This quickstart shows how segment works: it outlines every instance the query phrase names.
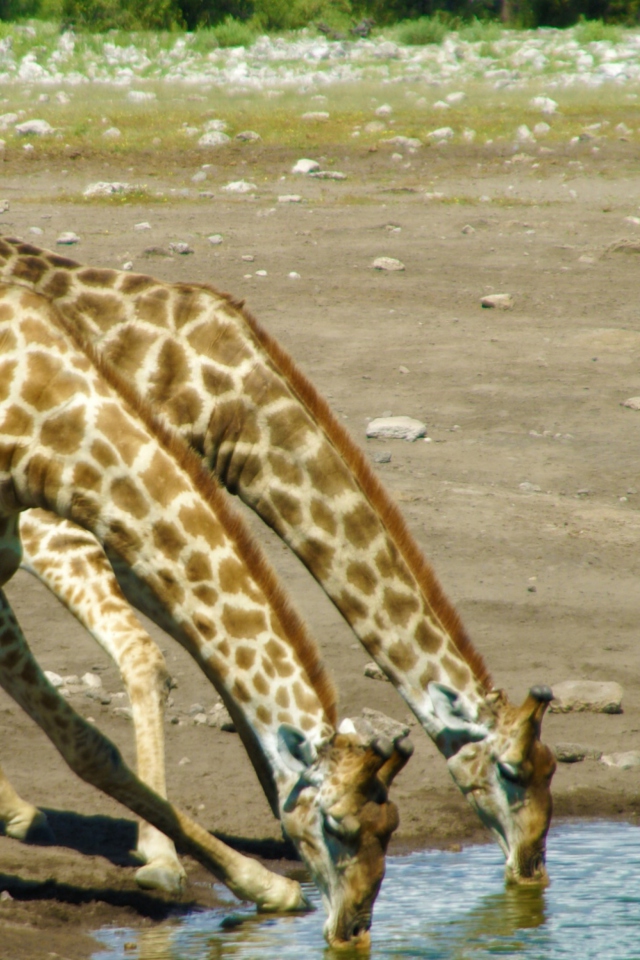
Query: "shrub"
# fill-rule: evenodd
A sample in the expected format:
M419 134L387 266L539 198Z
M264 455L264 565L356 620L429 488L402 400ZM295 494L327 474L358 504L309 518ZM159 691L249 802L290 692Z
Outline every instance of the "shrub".
M183 26L183 19L177 0L121 0L63 0L62 9L62 17L63 25L94 32L102 32L112 29L135 30L168 30Z

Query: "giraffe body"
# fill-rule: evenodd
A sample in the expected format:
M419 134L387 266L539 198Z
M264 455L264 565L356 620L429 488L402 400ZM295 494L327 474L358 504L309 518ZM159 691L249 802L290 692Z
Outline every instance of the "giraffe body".
M551 692L538 687L518 710L502 692L493 691L489 673L395 507L365 460L321 398L282 349L236 301L204 284L167 284L141 275L85 267L32 246L5 239L0 242L0 274L44 292L109 362L125 374L171 428L182 435L221 482L259 514L298 555L335 604L372 657L381 666L447 760L455 780L496 837L507 857L507 875L515 880L545 879L545 839L551 816L550 780L555 766L550 752L540 741L540 723ZM29 564L46 583L49 558L30 553ZM34 520L32 543L37 542L38 530Z
M387 802L387 790L397 765L396 753L336 732L334 693L316 649L255 544L191 452L162 429L148 409L98 357L47 299L19 285L2 285L0 295L0 583L6 582L20 563L19 512L38 506L91 532L112 562L119 564L173 637L190 652L226 703L269 798L323 894L328 912L326 935L331 943L366 940L384 865L385 847L398 819L394 806ZM30 711L78 771L102 788L119 788L133 810L145 808L148 791L113 756L112 746L69 718L60 699L51 700L4 598L4 629L0 634L0 682ZM347 813L358 822L357 838L345 834L340 823ZM72 593L88 587L76 578L68 586ZM337 839L329 844L326 831L329 821ZM166 825L156 805L153 822ZM106 597L97 596L98 611Z

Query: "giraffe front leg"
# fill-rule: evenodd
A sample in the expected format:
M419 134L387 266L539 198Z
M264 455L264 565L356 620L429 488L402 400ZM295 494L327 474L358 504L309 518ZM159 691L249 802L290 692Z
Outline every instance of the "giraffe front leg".
M20 532L23 545L22 565L62 601L118 666L130 699L137 752L137 767L140 778L162 797L166 797L164 754L163 713L169 686L169 676L162 654L141 625L124 597L102 548L90 533L40 509L23 512L20 518ZM137 852L144 864L136 874L137 883L145 889L159 889L171 893L179 892L184 882L185 874L171 840L148 823L140 821Z
M271 872L256 861L236 852L214 837L138 779L124 762L116 746L94 726L76 713L47 680L32 655L5 596L0 589L0 685L40 726L74 772L84 780L111 796L180 843L186 850L240 898L253 901L260 909L268 911L293 911L309 909L309 904L297 882Z

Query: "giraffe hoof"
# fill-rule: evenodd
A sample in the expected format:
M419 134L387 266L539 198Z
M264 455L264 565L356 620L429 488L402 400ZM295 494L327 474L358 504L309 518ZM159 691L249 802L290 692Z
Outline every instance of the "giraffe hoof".
M17 818L5 824L5 832L7 836L29 844L40 845L53 845L57 841L45 814L36 809L36 814L32 817L25 817Z
M144 865L137 870L135 875L136 883L143 889L157 890L174 895L179 895L184 889L186 875L178 862L160 862L156 861Z

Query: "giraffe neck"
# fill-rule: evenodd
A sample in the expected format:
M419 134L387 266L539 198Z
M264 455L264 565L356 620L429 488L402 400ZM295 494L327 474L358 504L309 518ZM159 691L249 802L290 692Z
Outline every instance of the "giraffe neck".
M51 297L72 325L92 340L100 354L126 376L172 428L177 429L204 458L222 482L261 515L302 559L370 653L387 673L430 734L435 735L427 686L430 681L445 683L477 705L490 685L489 674L396 509L364 458L322 400L286 354L237 303L209 286L161 283L147 277L110 270L95 270L18 243L2 241L0 245L0 274L26 283Z
M135 408L122 402L126 386L86 348L82 350L71 328L44 300L19 286L0 287L0 351L2 406L0 425L0 510L6 519L20 510L40 506L89 529L163 611L169 632L193 653L232 711L261 779L267 767L278 788L287 793L295 777L279 758L278 733L281 724L290 724L319 745L332 735L335 708L332 690L314 646L296 615L288 606L274 576L251 539L193 455L163 431L143 404Z

